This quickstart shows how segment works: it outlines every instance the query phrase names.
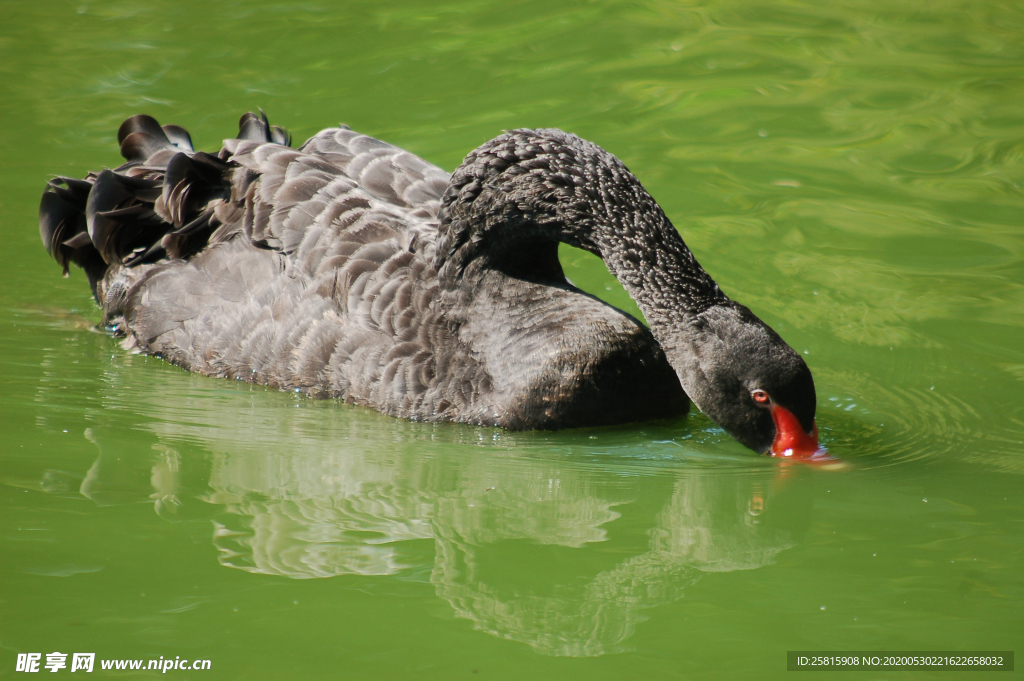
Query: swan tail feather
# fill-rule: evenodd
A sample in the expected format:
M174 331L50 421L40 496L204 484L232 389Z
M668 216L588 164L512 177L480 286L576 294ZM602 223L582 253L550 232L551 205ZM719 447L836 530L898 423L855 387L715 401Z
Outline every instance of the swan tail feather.
M262 143L273 143L291 147L291 135L287 130L279 126L271 126L264 112L260 110L259 116L252 112L247 112L240 118L238 140L252 141Z
M65 277L69 275L69 263L84 269L95 293L95 284L105 273L107 265L89 237L85 215L85 205L92 186L90 181L58 177L50 181L42 197L39 213L40 236L47 251L61 266Z
M231 200L233 170L239 166L230 160L231 149L239 139L286 145L292 141L286 129L271 125L261 110L260 115L249 113L240 118L238 140L229 140L218 155L195 151L190 134L178 125L160 125L153 117L141 114L130 117L118 129L117 140L126 163L114 169L90 173L83 180L59 176L49 181L41 199L39 216L40 236L47 251L61 266L66 277L71 263L85 270L95 296L98 283L112 267L132 267L161 260L187 258L201 251L209 242L218 240L217 229L238 212L227 205Z

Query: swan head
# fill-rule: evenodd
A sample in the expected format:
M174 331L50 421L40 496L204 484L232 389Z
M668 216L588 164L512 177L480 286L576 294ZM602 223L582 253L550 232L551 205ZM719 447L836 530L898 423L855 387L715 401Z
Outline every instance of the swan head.
M677 342L664 342L669 360L675 366L687 393L702 412L747 447L761 453L787 458L803 459L822 456L824 452L819 447L815 420L816 396L812 375L805 362L778 334L743 305L729 300L698 313L687 327Z

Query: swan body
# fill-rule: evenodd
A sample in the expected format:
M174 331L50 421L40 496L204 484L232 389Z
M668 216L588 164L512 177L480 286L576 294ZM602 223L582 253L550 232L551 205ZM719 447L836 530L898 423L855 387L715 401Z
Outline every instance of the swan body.
M343 127L324 130L294 150L285 131L252 114L244 115L238 138L227 140L217 155L195 152L186 131L140 115L128 119L118 133L125 165L77 179L59 177L50 182L40 208L40 233L49 251L66 269L71 261L85 269L107 325L133 350L154 354L191 371L341 399L409 419L458 422L518 429L590 426L678 416L689 410L689 398L748 447L768 452L783 434L775 408L782 407L808 438L814 425L814 383L802 359L748 309L726 297L694 258L660 208L621 162L598 146L556 129L507 131L469 154L452 176L408 152ZM556 256L560 241L598 254L637 302L652 328L570 285ZM768 391L770 404L751 400L755 391Z

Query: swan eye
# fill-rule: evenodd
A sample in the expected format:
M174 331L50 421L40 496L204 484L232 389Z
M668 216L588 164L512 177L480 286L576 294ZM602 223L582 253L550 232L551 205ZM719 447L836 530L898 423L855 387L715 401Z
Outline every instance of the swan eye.
M765 391L761 390L752 391L751 395L755 402L763 404L767 403L769 400L769 396Z

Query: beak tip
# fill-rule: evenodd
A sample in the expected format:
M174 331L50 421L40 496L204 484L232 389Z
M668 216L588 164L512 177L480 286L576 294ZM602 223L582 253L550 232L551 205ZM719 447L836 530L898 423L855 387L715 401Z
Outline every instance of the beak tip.
M779 458L803 460L814 460L833 459L824 448L820 446L818 438L818 429L815 421L810 433L805 432L799 422L789 410L781 407L774 407L772 414L776 424L776 437L769 451L770 455Z

